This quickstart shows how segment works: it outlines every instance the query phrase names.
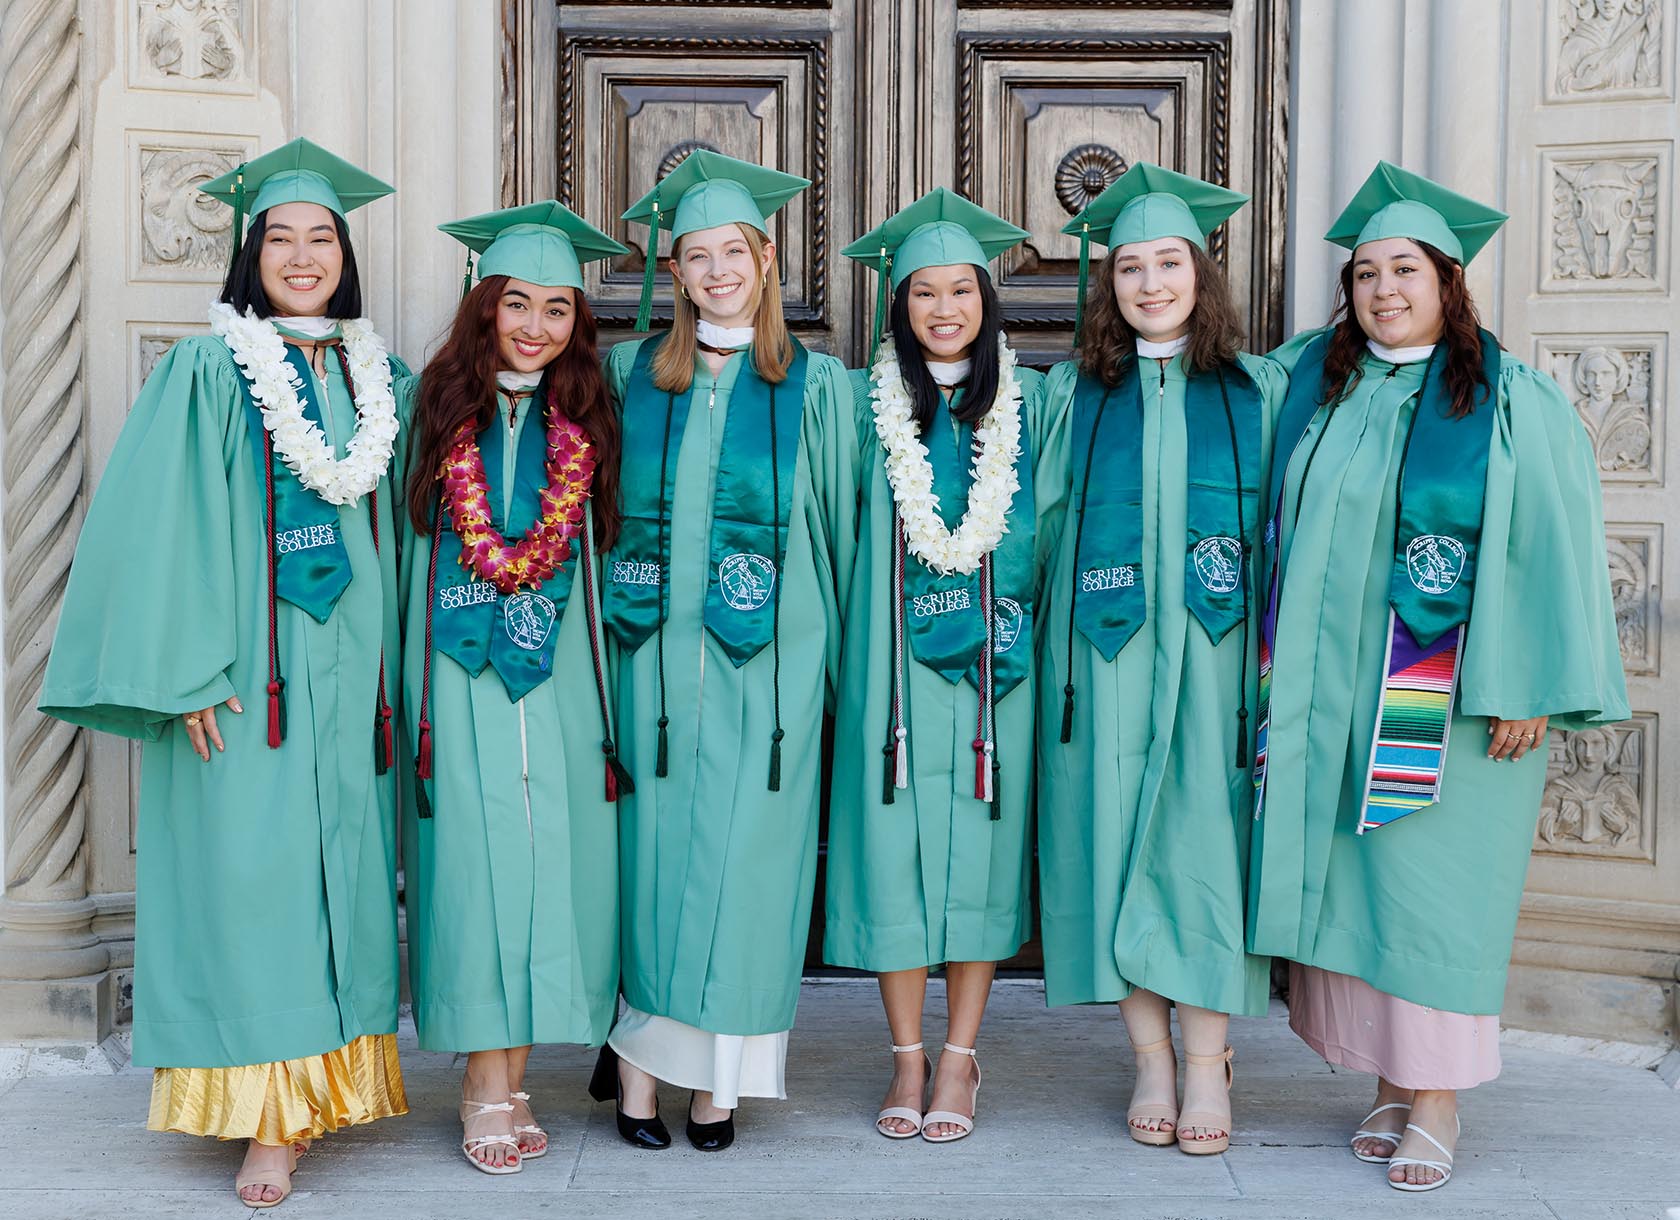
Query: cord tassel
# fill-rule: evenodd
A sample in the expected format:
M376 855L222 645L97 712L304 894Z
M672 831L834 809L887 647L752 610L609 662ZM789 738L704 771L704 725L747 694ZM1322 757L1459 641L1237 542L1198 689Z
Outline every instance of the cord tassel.
M382 775L388 773L395 761L392 715L390 708L382 708L376 718L376 773Z
M661 715L658 722L658 729L655 774L656 778L665 778L668 774L668 716Z
M896 730L895 755L895 786L900 789L908 789L908 771L907 730L901 726Z
M422 719L419 723L419 734L416 757L416 777L422 781L433 779L433 751L432 726L428 720Z
M896 748L894 742L890 741L882 747L883 761L883 779L882 802L885 806L895 804Z
M994 754L991 770L990 820L996 822L1001 820L1001 790L1000 775L1001 767Z
M267 706L267 743L270 749L278 749L284 740L286 723L284 695L284 679L276 677L267 684L268 701Z
M609 802L616 802L621 796L634 793L635 786L628 772L622 764L618 756L615 744L611 738L605 738L602 745L605 762L605 799Z
M657 201L653 206L653 212L645 258L644 277L635 328L639 333L650 329L653 292L658 259L658 249L661 224L661 210Z
M767 787L769 791L775 792L780 791L781 783L781 763L782 741L785 735L784 730L778 728L773 731L770 750L769 771Z
M1070 743L1073 723L1075 699L1075 685L1070 681L1064 687L1064 699L1060 735L1060 743L1065 744Z
M976 757L975 766L975 780L974 795L976 800L990 801L989 789L990 769L987 765L984 740L978 736L972 743Z
M1248 711L1246 706L1241 706L1237 713L1238 734L1236 752L1235 765L1239 768L1245 769L1248 765L1248 731L1247 727Z

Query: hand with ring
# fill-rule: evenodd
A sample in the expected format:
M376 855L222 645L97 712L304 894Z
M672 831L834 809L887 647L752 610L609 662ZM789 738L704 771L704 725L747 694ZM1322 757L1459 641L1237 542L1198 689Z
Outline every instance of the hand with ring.
M195 753L206 763L211 759L210 746L214 745L216 751L221 752L226 749L218 728L215 707L209 707L184 714L182 718L190 743ZM237 715L244 709L236 696L226 701L225 707Z
M1545 735L1548 717L1543 716L1524 720L1503 720L1497 717L1489 717L1489 732L1491 739L1488 756L1497 760L1518 760L1539 746Z

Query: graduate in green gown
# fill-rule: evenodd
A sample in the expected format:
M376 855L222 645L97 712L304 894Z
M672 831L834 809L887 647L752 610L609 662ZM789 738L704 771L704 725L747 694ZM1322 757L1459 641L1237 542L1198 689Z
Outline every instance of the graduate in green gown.
M1546 729L1580 729L1624 719L1628 711L1609 582L1595 457L1582 423L1556 384L1508 354L1479 325L1462 269L1505 220L1502 214L1382 162L1327 235L1353 252L1342 272L1342 302L1330 329L1301 336L1278 354L1293 368L1268 498L1276 506L1273 591L1262 663L1263 702L1250 882L1250 949L1292 959L1291 1023L1329 1061L1378 1075L1377 1103L1352 1142L1360 1159L1390 1163L1388 1182L1401 1190L1435 1189L1451 1177L1457 1092L1498 1072L1497 1017L1547 765Z
M405 373L366 321L344 214L391 192L389 187L305 140L294 141L201 188L235 207L233 261L207 335L181 338L158 363L133 406L87 513L43 686L41 710L72 723L144 741L138 824L133 1060L155 1070L149 1127L251 1142L235 1185L244 1204L267 1207L286 1197L298 1147L328 1131L407 1110L395 1049L398 988L395 885L395 781L388 667L397 661L396 547L389 465L399 432L391 381Z
M420 375L398 386L409 434L402 560L404 717L416 755L419 798L407 806L403 839L414 1011L421 1048L467 1053L462 1091L463 1151L475 1169L509 1174L548 1150L523 1083L532 1042L602 1043L612 1022L618 985L617 797L624 776L616 761L599 617L596 556L617 538L619 425L599 362L580 263L628 251L556 201L545 201L441 225L478 256L479 283L462 297L447 340Z
M601 1098L614 1095L613 1053L619 1056L620 1130L632 1143L658 1148L670 1140L657 1115L655 1078L693 1089L687 1135L697 1148L719 1150L733 1139L732 1112L740 1096L782 1096L786 1040L798 998L817 854L822 725L839 658L839 606L854 547L856 445L844 366L831 357L808 351L786 332L770 216L809 183L701 148L689 156L625 215L649 226L643 324L650 301L661 232L670 232L675 315L667 333L614 348L607 373L624 420L623 531L604 561L603 615L620 655L616 686L621 754L636 791L620 802L623 1011L592 1090Z
M1039 693L1039 857L1047 1002L1054 1004L1118 1001L1138 1065L1128 1130L1137 1142L1219 1153L1230 1143L1228 1013L1263 1014L1268 996L1267 962L1245 952L1244 901L1251 803L1250 766L1261 508L1271 428L1288 386L1280 365L1241 352L1242 328L1222 270L1204 248L1211 231L1247 202L1247 196L1147 163L1136 163L1064 230L1108 246L1084 311L1079 358L1051 370L1047 398L1070 414L1069 439L1053 477L1073 493L1047 585ZM1169 1010L1176 1003L1187 1062L1183 1114L1179 1112Z
M880 272L875 335L891 320L871 369L852 372L861 491L858 551L847 597L840 701L829 820L824 957L829 963L878 972L896 1068L875 1128L889 1138L961 1139L973 1129L980 1075L974 1049L997 961L1011 957L1029 936L1034 634L1043 555L1036 526L1057 513L1063 491L1038 477L1058 441L1043 409L1042 374L1019 367L1003 336L1001 307L986 264L1028 233L942 187L914 202L842 252ZM948 1017L945 1045L925 1112L922 1103L930 1072L920 1038L928 969L946 965Z

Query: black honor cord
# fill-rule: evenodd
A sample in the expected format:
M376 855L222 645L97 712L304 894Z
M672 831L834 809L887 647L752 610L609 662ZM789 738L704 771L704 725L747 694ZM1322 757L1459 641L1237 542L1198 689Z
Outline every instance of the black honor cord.
M660 705L658 723L655 776L662 779L668 775L668 715L663 643L666 617L668 613L668 586L669 570L667 524L669 510L665 492L668 467L670 437L674 410L674 392L668 392L667 409L664 426L660 473L659 562L660 616L656 642L656 658Z
M775 568L772 601L773 707L774 725L771 741L767 787L773 793L781 788L781 750L784 733L781 722L779 694L779 608L782 586L784 551L780 516L779 475L776 417L776 383L770 385L768 414L773 500L773 549L775 553Z
M1066 681L1063 689L1064 697L1060 741L1064 745L1071 741L1074 711L1075 685L1073 681L1073 648L1075 629L1075 610L1081 582L1079 565L1084 521L1096 440L1114 388L1109 386L1102 397L1088 440L1086 460L1076 521L1075 547L1073 557L1073 579L1068 616L1068 631L1066 653Z
M1251 592L1250 569L1252 548L1247 534L1243 506L1243 483L1241 459L1234 419L1223 368L1217 374L1230 437L1236 488L1237 522L1241 561L1240 582L1242 591L1241 660L1238 671L1239 700L1235 765L1240 768L1248 766L1248 717L1246 681L1251 609Z

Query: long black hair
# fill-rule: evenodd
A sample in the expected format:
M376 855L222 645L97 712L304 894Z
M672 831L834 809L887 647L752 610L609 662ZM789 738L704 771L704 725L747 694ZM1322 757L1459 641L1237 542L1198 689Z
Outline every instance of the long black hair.
M260 259L266 233L267 213L267 209L252 217L243 244L228 273L219 299L242 314L251 307L259 318L269 318L275 312L262 285ZM334 318L360 318L364 311L356 256L344 218L329 210L344 255L340 281L327 305L326 316Z
M998 342L1002 329L1002 308L993 282L985 266L974 266L983 308L979 333L968 353L973 362L965 393L951 413L955 421L974 424L990 410L1000 381ZM918 431L925 432L932 423L941 399L940 390L926 366L925 357L910 320L908 291L894 292L890 313L891 332L904 382L911 394Z

